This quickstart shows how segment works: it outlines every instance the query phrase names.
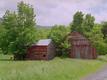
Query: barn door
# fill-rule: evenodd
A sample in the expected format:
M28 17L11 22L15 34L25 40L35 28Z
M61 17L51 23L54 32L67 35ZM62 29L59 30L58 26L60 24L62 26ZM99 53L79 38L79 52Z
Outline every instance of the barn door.
M81 50L80 52L80 48L81 47L77 46L75 48L75 56L76 58L80 58L81 56L80 54Z
M86 46L84 52L85 50L84 54L85 52L85 57L86 59L90 58L89 52L89 48L90 47Z

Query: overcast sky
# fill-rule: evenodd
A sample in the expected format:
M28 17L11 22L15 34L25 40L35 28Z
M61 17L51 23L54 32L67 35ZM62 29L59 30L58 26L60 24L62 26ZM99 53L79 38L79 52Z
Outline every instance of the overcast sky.
M34 7L36 15L36 23L39 25L49 26L51 25L58 24L62 24L67 25L72 21L73 15L76 11L83 11L85 13L91 13L94 17L95 15L96 21L96 22L100 22L106 20L107 20L107 0L24 0L23 1L30 4ZM16 10L17 6L17 2L22 1L22 0L4 0L0 0L0 17L2 17L7 9L12 10L12 11Z

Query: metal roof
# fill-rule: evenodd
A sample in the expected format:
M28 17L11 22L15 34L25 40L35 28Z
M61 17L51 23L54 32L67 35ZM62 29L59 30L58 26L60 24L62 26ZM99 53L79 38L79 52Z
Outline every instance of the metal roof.
M39 40L36 45L39 45L37 46L42 45L44 46L49 45L52 40L50 39L41 39L43 40Z

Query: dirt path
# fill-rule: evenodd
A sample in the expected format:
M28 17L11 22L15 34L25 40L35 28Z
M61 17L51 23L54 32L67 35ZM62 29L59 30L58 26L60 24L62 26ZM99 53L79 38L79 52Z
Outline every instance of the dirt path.
M80 80L107 80L107 66L106 64L103 68L95 73L92 74Z

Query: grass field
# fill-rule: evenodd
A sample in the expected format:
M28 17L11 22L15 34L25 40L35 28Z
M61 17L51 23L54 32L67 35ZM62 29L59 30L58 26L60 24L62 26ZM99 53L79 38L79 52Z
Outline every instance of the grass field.
M64 58L60 58L56 57L55 59L48 61L9 61L4 58L8 58L10 57L1 55L0 62L0 80L80 80L80 78L87 75L88 74L92 73L103 66L105 63L104 61L96 60L86 60L74 59Z

